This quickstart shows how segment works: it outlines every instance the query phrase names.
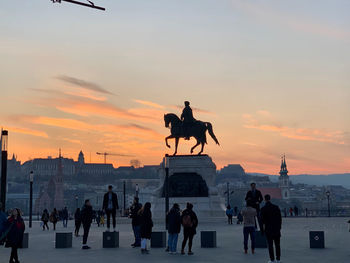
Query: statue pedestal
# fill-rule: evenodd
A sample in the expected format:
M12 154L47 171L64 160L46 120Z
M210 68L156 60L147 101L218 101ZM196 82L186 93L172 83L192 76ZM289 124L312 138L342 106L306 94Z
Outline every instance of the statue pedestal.
M219 217L225 215L223 203L219 195L215 185L216 171L216 165L208 155L182 155L178 156L169 156L169 203L171 208L174 203L179 203L181 211L186 208L186 203L189 202L193 204L193 209L196 213L198 217ZM151 202L152 202L152 212L154 217L165 217L165 195L164 191L165 171L165 161L163 158L162 168L160 171L160 184L153 194Z

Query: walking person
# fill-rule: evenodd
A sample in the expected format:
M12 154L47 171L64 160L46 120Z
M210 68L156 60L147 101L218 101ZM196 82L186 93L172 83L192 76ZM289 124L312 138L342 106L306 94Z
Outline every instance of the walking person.
M83 237L83 244L82 249L89 249L91 248L87 245L87 241L93 217L93 213L92 206L88 198L86 201L85 199L84 205L81 211L81 220L83 227L84 232Z
M279 207L271 203L271 199L270 195L265 195L265 206L261 210L261 215L263 227L266 237L268 243L268 247L270 259L269 263L273 263L274 262L279 263L281 255L280 242L281 232L282 220L281 213ZM276 258L274 254L274 247L275 245Z
M293 217L293 208L291 206L289 210L290 216L291 217Z
M41 217L41 220L43 224L43 231L45 231L45 227L46 227L48 231L49 229L48 223L49 221L49 214L47 209L44 209L43 213Z
M140 223L141 246L141 253L144 254L148 254L150 250L147 250L147 240L150 240L151 238L152 231L153 225L151 209L151 203L147 202L139 211L141 225Z
M198 219L194 211L193 210L193 206L191 203L187 203L186 209L182 212L181 218L181 222L183 227L183 231L184 237L182 244L181 254L184 256L185 252L184 250L188 239L188 255L193 255L192 248L192 244L193 238L196 233L196 229L198 225Z
M6 242L6 247L11 247L11 253L9 261L11 263L19 263L18 256L18 248L22 247L23 238L25 229L25 225L23 219L22 219L20 210L15 208L11 212L11 214L8 220L9 229L10 229L7 235Z
M253 181L253 183L251 183L251 190L247 192L245 200L251 200L252 204L253 204L253 208L255 208L257 212L257 217L258 223L260 230L262 229L260 213L260 204L262 203L263 199L263 197L261 193L257 188L256 190L256 185Z
M66 228L67 228L68 220L69 215L67 207L64 207L63 211L62 211L63 227Z
M50 218L50 222L53 224L53 228L54 232L56 229L56 225L58 221L58 213L56 208L53 208L55 209L51 212L50 216L49 220Z
M233 212L233 210L230 205L228 205L226 210L226 214L228 218L228 224L232 224Z
M294 206L294 213L297 218L299 214L299 210L297 206Z
M75 223L75 236L77 237L79 236L79 232L81 225L82 221L80 208L77 208L74 215Z
M132 227L134 235L135 240L133 244L130 245L133 247L139 247L141 246L141 242L140 229L141 221L139 213L140 209L142 209L142 205L143 204L139 203L139 199L138 197L134 197L134 200L132 205L130 209L130 214L129 216L132 220Z
M168 245L169 253L172 254L176 254L177 248L178 236L181 230L181 217L179 204L175 203L169 212L167 216L168 230Z
M255 217L257 216L257 212L255 208L253 208L253 204L254 205L251 201L252 200L248 200L245 208L243 208L241 212L243 217L243 226L244 244L244 253L247 254L248 252L248 240L250 235L251 243L251 250L252 254L254 254L255 248Z
M103 211L105 211L107 218L107 231L110 231L110 217L112 217L113 223L113 230L116 231L116 210L119 209L118 203L118 199L117 194L116 195L113 191L113 187L114 186L110 185L108 187L108 192L104 195L103 204Z

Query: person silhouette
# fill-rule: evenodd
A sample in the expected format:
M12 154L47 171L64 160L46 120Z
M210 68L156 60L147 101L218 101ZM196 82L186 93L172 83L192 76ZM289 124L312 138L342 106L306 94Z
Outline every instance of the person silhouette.
M181 119L183 122L183 133L184 131L185 140L189 140L190 138L190 128L195 121L192 110L190 106L190 102L189 101L185 101L184 104L185 106L183 110L181 115Z

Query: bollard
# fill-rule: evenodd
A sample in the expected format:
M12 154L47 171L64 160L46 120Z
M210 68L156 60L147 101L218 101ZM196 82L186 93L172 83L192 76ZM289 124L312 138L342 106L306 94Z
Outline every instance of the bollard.
M204 248L213 248L217 247L216 238L216 231L201 231L201 247Z
M67 232L63 233L56 233L56 237L55 248L72 248L72 232Z
M118 248L119 246L119 232L103 232L103 248Z
M162 248L166 247L166 232L164 231L155 231L157 232L152 232L151 237L151 247L154 248Z
M325 248L325 242L324 231L311 231L309 232L310 248Z

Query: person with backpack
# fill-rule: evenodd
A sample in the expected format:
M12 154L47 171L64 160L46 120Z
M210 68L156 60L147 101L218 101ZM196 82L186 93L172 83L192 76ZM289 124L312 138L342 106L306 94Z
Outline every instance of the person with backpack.
M228 224L232 224L233 212L233 210L230 205L228 205L226 210L226 214L228 218Z
M192 244L193 238L196 233L196 229L198 225L198 219L194 211L193 210L193 206L191 203L187 203L186 209L182 212L181 218L181 222L183 227L183 231L184 237L182 244L181 254L183 255L185 254L184 250L188 239L188 255L193 255L192 248Z
M47 209L46 208L43 212L41 219L41 220L43 223L43 231L45 231L45 227L46 227L48 231L49 229L48 223L49 221L49 214Z
M244 228L243 226L244 244L244 253L247 254L248 252L248 239L250 235L251 243L251 250L252 254L254 254L255 248L255 219L257 215L257 211L254 207L253 208L254 204L249 198L246 202L246 207L242 209L241 213L243 217L243 222Z
M54 210L51 212L50 216L49 220L50 218L50 221L53 225L53 229L55 232L56 228L56 225L58 221L58 213L55 207Z
M141 246L141 253L144 254L149 254L149 250L147 250L147 240L150 240L151 238L152 231L153 225L151 207L151 203L147 202L139 211L141 225L140 223Z
M11 215L8 220L9 230L7 234L6 241L6 247L11 247L11 253L9 262L12 263L19 263L18 256L18 248L22 247L23 238L25 229L25 225L23 219L22 219L20 210L16 208L11 211Z
M179 204L175 203L167 215L168 234L168 250L170 254L176 254L178 238L178 236L181 230L181 217Z
M81 213L80 208L77 208L74 215L75 223L75 236L77 237L79 236L79 232L81 225Z

